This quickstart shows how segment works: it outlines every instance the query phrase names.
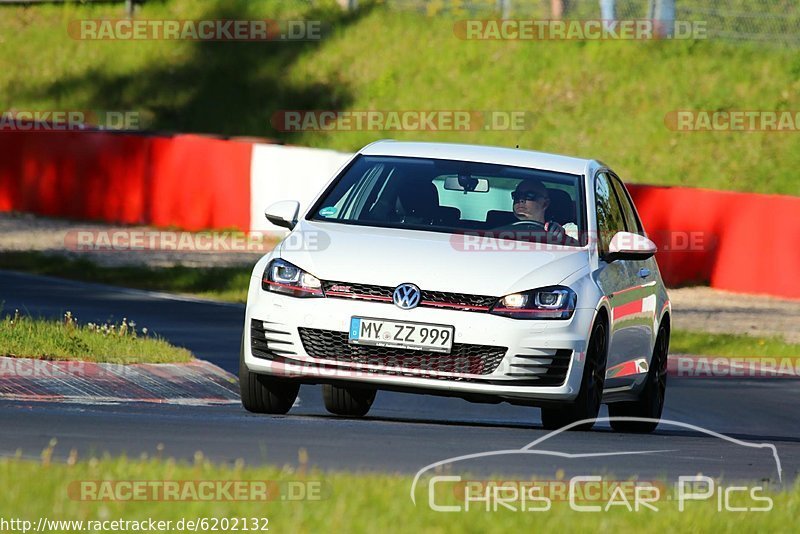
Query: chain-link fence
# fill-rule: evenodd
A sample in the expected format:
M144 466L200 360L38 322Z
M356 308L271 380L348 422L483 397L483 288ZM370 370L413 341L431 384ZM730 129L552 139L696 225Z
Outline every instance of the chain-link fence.
M693 0L693 1L677 1L676 18L686 20L706 20L709 37L748 41L760 41L800 47L800 1L796 0Z
M753 41L792 46L800 46L800 0L674 0L674 16L676 21L704 21L708 37L740 41ZM601 2L613 7L614 19L661 19L658 14L665 4L673 5L669 0L381 0L382 3L393 9L413 10L430 16L445 15L457 17L471 17L595 19L608 18L601 9Z

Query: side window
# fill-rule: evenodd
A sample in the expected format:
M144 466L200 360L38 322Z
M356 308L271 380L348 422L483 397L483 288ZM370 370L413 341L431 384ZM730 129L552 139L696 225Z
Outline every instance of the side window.
M619 204L616 195L613 190L608 177L605 173L601 173L596 176L595 184L596 209L598 228L598 247L601 254L607 253L609 247L610 241L617 232L625 230L625 224L623 215Z
M627 231L643 235L642 226L637 216L627 192L619 179L614 176L611 176L611 182L619 200L624 218Z

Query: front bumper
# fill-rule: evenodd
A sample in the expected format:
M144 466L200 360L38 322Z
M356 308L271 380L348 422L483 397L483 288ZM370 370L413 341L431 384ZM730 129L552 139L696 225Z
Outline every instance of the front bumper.
M334 298L297 298L263 291L258 280L252 279L244 327L244 361L249 371L294 379L306 383L342 383L441 395L458 396L473 400L517 402L523 404L545 404L549 401L568 401L575 398L580 388L587 340L595 313L594 309L577 309L570 320L517 320L483 313L431 308L400 309L390 303ZM359 347L355 349L346 343L351 316L358 316L451 325L455 327L454 349L451 354L414 357L403 350ZM554 365L561 368L553 373Z

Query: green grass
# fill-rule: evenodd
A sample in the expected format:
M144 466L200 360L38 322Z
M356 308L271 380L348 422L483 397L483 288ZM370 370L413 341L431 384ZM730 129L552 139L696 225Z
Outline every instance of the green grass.
M34 251L0 252L0 269L10 269L34 274L54 276L69 279L116 285L133 288L179 293L217 300L244 303L246 299L251 271L251 267L221 267L199 268L182 266L164 267L128 266L111 267L101 266L85 258L43 253Z
M462 41L453 35L453 20L467 16L457 10L436 17L379 6L346 18L330 1L312 4L282 0L172 0L146 3L138 14L139 18L307 18L328 21L332 32L320 42L224 43L160 41L76 41L67 36L66 26L72 19L122 16L122 5L87 5L3 7L0 28L5 53L0 58L0 109L87 109L139 111L152 129L263 136L301 145L352 150L381 137L482 143L601 158L631 182L693 186L797 195L796 169L800 166L800 136L796 133L677 133L665 127L664 118L672 110L800 110L800 57L795 50L760 44L715 41L605 42ZM279 133L269 123L274 111L300 109L373 110L527 110L532 126L525 131Z
M800 358L800 344L788 343L778 336L754 336L742 334L722 334L693 332L674 329L671 333L670 344L670 353L676 353L743 358L743 357Z
M589 532L606 531L663 532L667 531L718 532L793 532L800 503L800 485L780 493L768 493L774 502L773 511L764 513L718 512L716 499L687 503L687 510L681 514L675 501L658 502L659 511L628 512L618 507L604 513L576 513L564 502L554 501L551 511L537 513L508 511L488 512L478 509L457 513L435 512L429 508L425 488L419 487L416 507L410 500L411 477L398 475L321 473L290 466L280 469L269 467L248 468L239 463L228 467L212 464L197 454L194 464L152 459L111 459L75 461L74 457L66 464L50 463L53 448L49 447L38 462L10 458L0 459L0 483L4 488L0 509L0 518L25 518L36 523L40 517L65 520L140 520L149 518L174 521L198 518L269 518L269 532L325 532L332 528L344 532L506 532L529 531L534 524L537 531ZM131 480L163 481L240 480L274 481L280 485L306 483L322 488L320 500L278 500L267 502L84 501L72 500L69 488L83 481L126 481ZM452 496L438 495L439 503L457 504ZM733 498L737 505L746 504L736 494Z
M156 336L151 335L145 327L125 318L121 322L98 325L92 323L82 324L68 311L61 322L23 316L18 312L0 319L0 356L53 360L101 362L122 364L139 363L185 363L193 360L193 354L184 348L176 347Z

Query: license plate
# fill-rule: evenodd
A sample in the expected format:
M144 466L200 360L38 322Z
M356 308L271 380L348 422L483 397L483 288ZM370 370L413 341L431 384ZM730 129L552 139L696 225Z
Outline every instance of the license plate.
M351 317L349 340L351 344L369 345L393 348L403 348L413 350L448 353L452 350L454 331L453 326L420 323L356 317Z

